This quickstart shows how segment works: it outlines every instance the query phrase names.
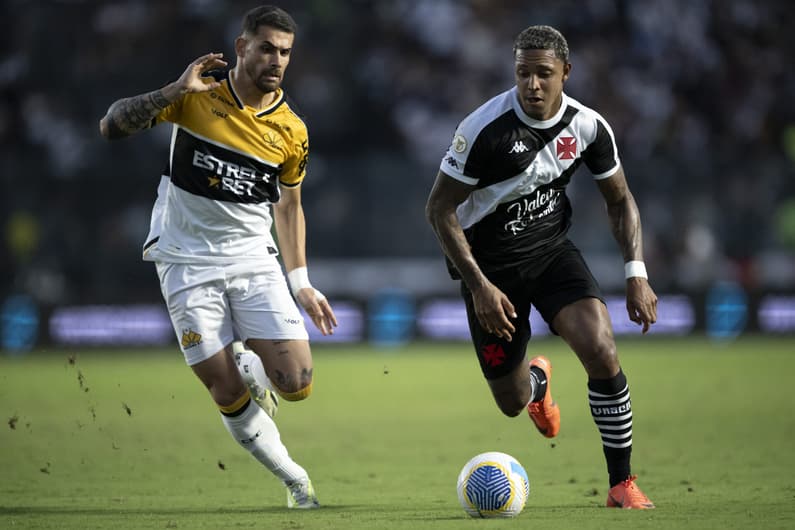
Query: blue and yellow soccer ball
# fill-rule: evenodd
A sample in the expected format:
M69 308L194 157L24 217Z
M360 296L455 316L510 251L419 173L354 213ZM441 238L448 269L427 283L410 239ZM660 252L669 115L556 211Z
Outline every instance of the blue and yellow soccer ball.
M510 455L499 452L487 452L478 455L469 460L460 472L457 483L457 489L460 504L470 516L482 518L503 518L514 517L522 511L529 495L529 483L526 471L518 461Z

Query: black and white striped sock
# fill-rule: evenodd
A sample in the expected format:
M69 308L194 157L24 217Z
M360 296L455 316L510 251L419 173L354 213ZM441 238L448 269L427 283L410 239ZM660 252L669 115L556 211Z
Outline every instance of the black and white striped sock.
M600 432L609 475L610 487L614 486L629 477L631 471L630 464L632 445L632 411L630 394L626 378L622 370L615 377L608 379L589 379L588 386L589 403L592 416Z

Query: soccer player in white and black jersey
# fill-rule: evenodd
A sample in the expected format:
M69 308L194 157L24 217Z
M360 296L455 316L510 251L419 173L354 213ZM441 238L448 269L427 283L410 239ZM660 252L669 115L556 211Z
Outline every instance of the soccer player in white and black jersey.
M588 394L592 416L600 432L609 478L608 507L646 509L655 507L637 486L629 465L632 445L632 411L627 379L619 363L610 320L599 287L575 245L566 236L571 223L571 206L564 189L583 162L594 178L606 204L612 230L624 258L629 318L647 331L656 320L657 298L649 284L643 260L640 216L620 162L612 130L601 115L563 93L563 87L571 72L568 44L560 32L549 26L531 26L518 34L514 46L515 87L490 99L461 121L442 163L426 206L426 214L440 242L453 278L460 279L473 341L482 370L500 410L512 418L526 408L539 431L548 438L558 435L561 413L550 392L551 363L542 355L526 361L526 349L531 333L528 314L534 305L555 334L561 336L578 356L588 376Z

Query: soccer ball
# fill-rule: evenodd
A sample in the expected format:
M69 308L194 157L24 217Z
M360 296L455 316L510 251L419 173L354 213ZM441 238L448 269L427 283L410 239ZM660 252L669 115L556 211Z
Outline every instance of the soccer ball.
M458 477L457 490L460 504L470 516L484 518L505 518L517 516L524 508L529 492L529 483L526 471L518 461L510 455L499 452L487 452L475 456L465 464Z

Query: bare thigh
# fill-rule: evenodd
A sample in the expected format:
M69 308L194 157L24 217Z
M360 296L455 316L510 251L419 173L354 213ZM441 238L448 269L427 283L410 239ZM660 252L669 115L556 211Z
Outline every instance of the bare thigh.
M312 384L313 366L310 347L308 340L282 340L248 339L246 345L260 356L267 375L273 384L282 392L291 394L299 391Z

